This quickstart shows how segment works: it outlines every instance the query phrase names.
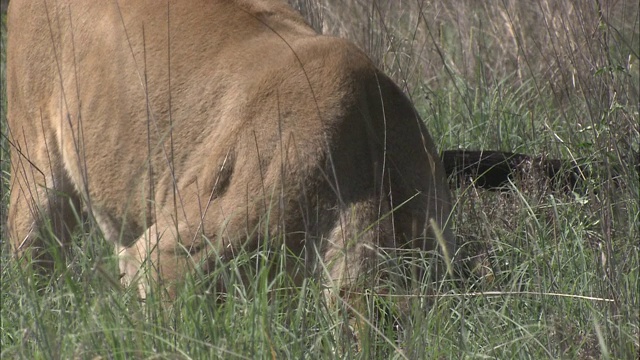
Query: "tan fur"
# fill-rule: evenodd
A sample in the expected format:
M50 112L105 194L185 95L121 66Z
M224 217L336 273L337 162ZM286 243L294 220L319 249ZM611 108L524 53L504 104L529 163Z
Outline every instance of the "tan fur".
M341 39L317 35L297 14L278 1L205 0L157 1L11 0L8 21L8 115L12 170L8 232L17 256L45 261L43 228L50 225L63 247L76 220L73 212L84 208L96 219L104 235L118 250L125 282L133 281L145 259L152 277L172 285L195 267L209 269L220 259L232 258L241 248L252 250L267 238L275 248L282 244L311 261L318 257L327 266L329 279L346 291L376 261L378 251L402 248L435 249L436 243L428 221L433 218L443 230L449 253L454 254L454 240L446 224L450 211L450 194L434 144L412 105L393 82L373 66L369 59L353 45Z

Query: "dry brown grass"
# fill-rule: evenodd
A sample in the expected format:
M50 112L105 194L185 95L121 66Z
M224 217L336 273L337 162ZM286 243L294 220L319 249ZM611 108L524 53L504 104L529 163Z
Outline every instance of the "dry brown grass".
M517 1L426 1L420 0L388 1L290 0L305 9L315 27L327 33L349 38L365 51L413 96L418 105L426 98L445 93L460 97L468 109L467 117L472 116L474 99L497 89L505 94L526 90L526 94L517 99L520 110L531 112L525 121L534 122L533 131L552 131L548 134L532 134L547 138L545 148L552 146L554 129L549 127L557 120L568 138L563 141L576 143L585 139L578 133L594 130L594 125L603 121L607 123L607 132L594 134L601 147L625 154L638 139L639 67L638 57L640 53L639 5L637 1L578 1L538 0L529 2ZM611 111L620 108L625 109L611 117ZM447 120L464 123L464 119L454 118Z

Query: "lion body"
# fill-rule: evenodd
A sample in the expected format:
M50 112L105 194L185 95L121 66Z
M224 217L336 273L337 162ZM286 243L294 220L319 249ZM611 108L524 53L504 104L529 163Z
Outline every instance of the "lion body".
M435 232L429 225L431 219L442 229L447 249L452 255L456 245L447 224L451 203L446 178L432 140L406 95L360 51L345 40L315 34L294 11L278 1L178 1L163 5L155 1L118 2L65 0L54 2L11 0L8 21L8 116L12 166L8 231L16 256L45 261L43 228L50 226L62 246L67 242L82 207L95 218L106 239L114 244L120 257L125 283L136 280L142 263L150 265L152 277L167 283L180 280L190 268L211 266L219 259L230 258L241 249L257 249L261 239L281 243L294 253L330 263L329 278L347 289L375 256L375 248L436 248Z

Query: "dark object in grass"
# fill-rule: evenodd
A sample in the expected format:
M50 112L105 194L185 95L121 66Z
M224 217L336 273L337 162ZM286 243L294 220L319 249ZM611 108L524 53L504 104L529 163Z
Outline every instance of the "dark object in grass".
M474 150L446 150L441 155L447 176L454 181L457 187L472 183L476 187L491 190L504 190L508 189L509 180L513 181L528 178L542 184L549 185L552 190L561 191L584 191L584 180L593 176L597 173L603 174L600 169L607 168L607 164L603 163L579 164L571 160L550 159L543 156L532 156L510 152ZM623 158L623 162L632 162L632 169L636 171L636 176L640 176L640 152L632 151L630 157ZM625 171L619 166L613 165L613 172L606 175L612 177L614 183L619 184L619 175Z
M453 178L457 186L467 183L472 183L477 187L492 190L506 189L508 182L524 176L545 176L541 180L549 183L553 189L569 191L573 191L583 178L590 176L585 166L579 165L573 161L550 159L543 156L534 157L528 155L508 152L494 151L448 150L442 153L441 157L448 177Z

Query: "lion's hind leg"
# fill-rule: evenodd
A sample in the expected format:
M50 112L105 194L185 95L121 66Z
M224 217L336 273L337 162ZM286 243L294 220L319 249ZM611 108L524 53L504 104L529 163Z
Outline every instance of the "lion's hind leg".
M34 140L35 146L12 149L12 156L10 205L8 217L8 233L13 253L23 264L34 267L44 274L52 272L56 263L61 263L67 253L72 232L78 221L78 215L81 211L79 197L65 170L60 157L54 148L45 146L47 142ZM19 146L17 141L14 146Z

